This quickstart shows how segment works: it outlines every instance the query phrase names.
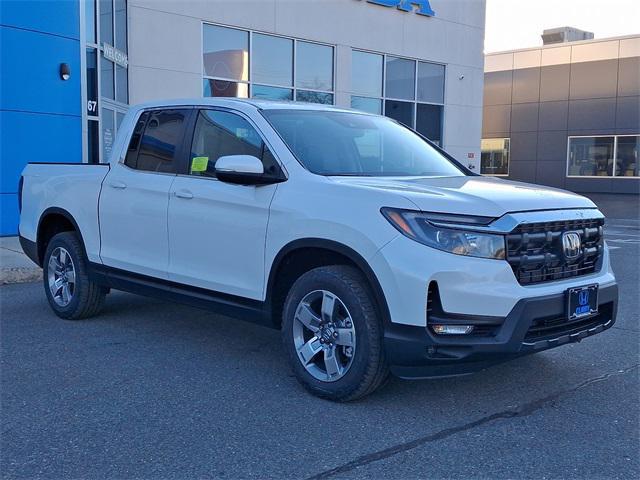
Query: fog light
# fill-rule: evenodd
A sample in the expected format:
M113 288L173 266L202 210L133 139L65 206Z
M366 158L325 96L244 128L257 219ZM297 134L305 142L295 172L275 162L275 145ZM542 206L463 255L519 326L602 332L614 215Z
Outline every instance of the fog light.
M472 325L433 325L432 328L435 334L450 335L461 335L468 334L472 332L474 328Z

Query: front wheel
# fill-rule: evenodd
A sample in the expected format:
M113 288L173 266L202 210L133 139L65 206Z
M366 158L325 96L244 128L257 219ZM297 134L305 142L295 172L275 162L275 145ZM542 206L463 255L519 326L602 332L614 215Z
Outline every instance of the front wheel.
M100 311L104 303L106 292L104 288L89 279L87 268L87 262L82 245L76 234L72 232L63 232L54 236L47 246L43 263L43 274L44 286L48 301L55 314L64 319L77 320L94 316Z
M355 400L369 394L379 387L389 375L384 355L381 320L364 276L355 268L347 266L327 266L314 269L302 275L292 286L284 305L282 334L285 348L296 377L309 391L318 396L337 401Z

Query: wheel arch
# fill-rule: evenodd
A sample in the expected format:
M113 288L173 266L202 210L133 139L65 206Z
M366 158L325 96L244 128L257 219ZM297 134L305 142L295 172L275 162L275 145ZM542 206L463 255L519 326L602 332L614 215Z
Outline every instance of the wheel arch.
M47 246L49 242L56 234L68 231L76 232L79 237L82 246L83 252L86 256L85 246L81 230L74 218L67 210L57 207L49 207L41 214L38 224L36 238L36 247L38 263L41 267L43 261Z
M275 326L280 326L282 309L288 291L298 277L303 273L317 267L332 264L343 264L352 265L364 274L379 312L385 325L390 323L390 313L384 292L373 270L366 260L354 249L341 243L331 240L319 238L306 238L294 240L282 247L272 262L267 284L266 303L271 319ZM307 258L302 268L291 267L289 260L295 261L296 257L301 258ZM288 269L296 275L286 275ZM313 255L312 259L307 257Z

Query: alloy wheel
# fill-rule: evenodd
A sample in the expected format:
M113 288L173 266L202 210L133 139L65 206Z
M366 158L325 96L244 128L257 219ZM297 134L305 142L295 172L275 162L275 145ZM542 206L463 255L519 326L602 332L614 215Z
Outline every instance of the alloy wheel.
M307 294L299 303L296 309L293 325L293 339L298 358L308 373L318 380L326 382L333 382L343 377L352 365L355 354L356 342L356 333L353 320L347 308L337 295L325 290L317 290Z
M56 247L52 252L48 264L48 274L47 279L50 292L53 299L56 304L61 307L66 307L72 300L75 289L75 269L73 261L68 251L62 247Z

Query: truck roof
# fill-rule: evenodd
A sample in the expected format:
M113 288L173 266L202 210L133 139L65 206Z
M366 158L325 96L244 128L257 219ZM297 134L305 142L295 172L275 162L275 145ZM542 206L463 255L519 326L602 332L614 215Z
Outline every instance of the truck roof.
M147 102L133 106L133 109L142 109L162 107L193 106L212 106L236 108L240 108L250 106L262 110L285 109L331 111L354 112L350 109L337 107L329 105L288 101L277 101L257 99L251 99L223 97L205 97L201 98L172 99L164 100L158 100Z

